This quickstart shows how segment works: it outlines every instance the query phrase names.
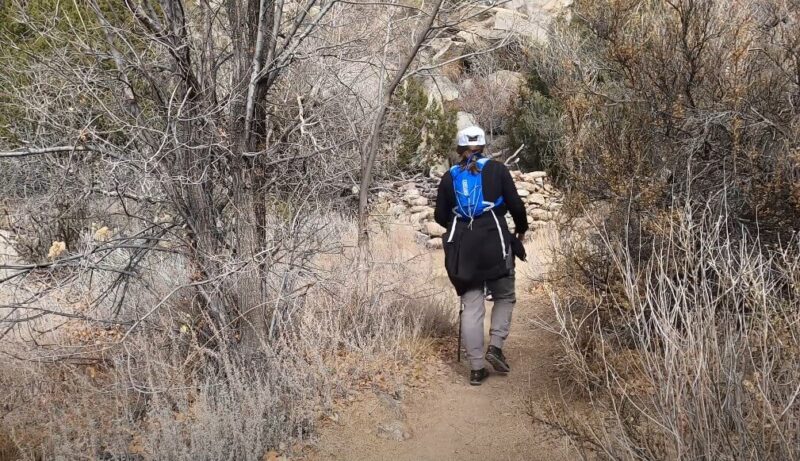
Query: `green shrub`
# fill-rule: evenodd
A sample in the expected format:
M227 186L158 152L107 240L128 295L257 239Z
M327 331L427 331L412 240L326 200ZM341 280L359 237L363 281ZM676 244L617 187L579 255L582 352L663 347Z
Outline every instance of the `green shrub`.
M520 90L519 98L515 101L506 131L509 137L509 145L513 147L525 145L519 155L520 166L529 170L546 170L553 177L558 177L559 169L556 154L561 133L560 120L560 107L557 101L551 97L547 87L536 70L529 73L526 83Z
M438 103L430 100L421 83L413 79L409 79L403 86L399 88L395 96L395 108L389 126L398 126L397 147L395 147L397 168L406 172L422 172L427 173L431 167L445 158L445 153L451 150L456 133L456 111L443 107Z

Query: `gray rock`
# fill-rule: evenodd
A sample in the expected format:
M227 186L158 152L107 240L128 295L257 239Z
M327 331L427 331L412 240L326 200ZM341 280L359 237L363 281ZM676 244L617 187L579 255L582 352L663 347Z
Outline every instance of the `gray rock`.
M398 420L392 420L379 424L377 428L377 435L384 439L397 441L401 442L410 439L412 436L411 430L405 422Z
M524 198L530 195L530 193L528 190L522 189L517 189L517 191L520 197Z
M381 404L387 411L391 413L393 418L400 420L404 420L406 417L401 401L395 398L384 391L376 390L375 392L377 397Z

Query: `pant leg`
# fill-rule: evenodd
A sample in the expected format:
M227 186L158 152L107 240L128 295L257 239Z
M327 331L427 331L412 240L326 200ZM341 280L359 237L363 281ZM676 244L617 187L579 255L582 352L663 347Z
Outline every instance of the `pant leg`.
M504 342L509 334L512 316L512 312L516 301L515 296L515 278L513 270L512 273L507 276L497 280L487 282L489 289L493 296L494 303L491 315L490 340L491 345L502 349Z
M485 308L483 288L468 291L461 296L461 300L463 307L463 312L461 322L461 326L462 338L471 369L476 370L484 368L484 353L483 349L484 339L484 324Z

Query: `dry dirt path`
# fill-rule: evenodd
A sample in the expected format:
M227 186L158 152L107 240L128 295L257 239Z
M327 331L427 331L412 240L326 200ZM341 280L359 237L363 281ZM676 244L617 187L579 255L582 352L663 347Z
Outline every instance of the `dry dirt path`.
M507 376L492 374L482 386L473 387L468 384L466 363L456 364L453 356L438 359L433 363L436 379L424 388L408 390L399 402L386 395L371 395L344 411L341 422L323 428L312 459L319 460L544 460L549 461L570 460L578 458L562 433L540 423L536 423L530 415L531 408L549 408L548 400L559 399L559 380L555 364L559 347L557 337L536 325L553 318L552 307L531 278L546 269L542 259L535 259L518 270L518 302L515 308L512 331L504 349L513 371ZM404 421L411 438L403 441L387 439L378 435L379 427L387 421ZM528 245L529 254L540 252L542 243L539 239Z

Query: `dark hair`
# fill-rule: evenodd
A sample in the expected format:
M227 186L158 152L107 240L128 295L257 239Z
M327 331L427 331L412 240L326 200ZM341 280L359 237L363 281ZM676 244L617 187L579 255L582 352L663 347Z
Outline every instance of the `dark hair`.
M468 152L474 154L468 164L466 162L462 167L462 169L469 169L473 173L478 173L479 171L477 164L477 161L480 156L482 156L485 146L457 146L457 153L462 157L462 161L467 159L464 154Z

